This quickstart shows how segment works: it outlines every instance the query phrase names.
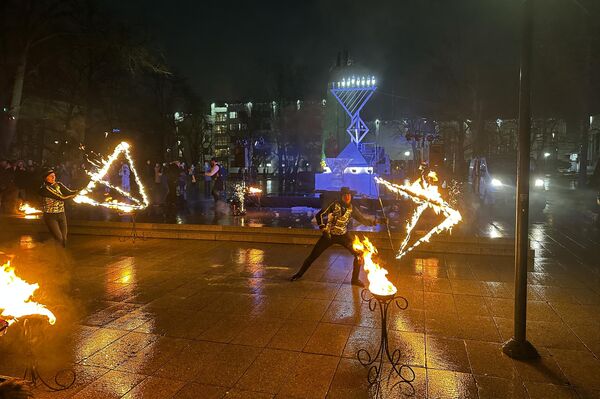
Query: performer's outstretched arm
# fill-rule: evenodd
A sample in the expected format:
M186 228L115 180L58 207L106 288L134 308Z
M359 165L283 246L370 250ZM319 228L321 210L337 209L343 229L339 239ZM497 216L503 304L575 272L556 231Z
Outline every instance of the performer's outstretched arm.
M352 217L359 222L367 226L375 226L378 222L376 217L374 216L366 216L360 212L358 206L353 205L352 212Z
M332 212L333 206L335 202L331 202L326 208L322 208L315 216L315 218L320 229L324 229L326 226L326 224L323 217L324 215L328 215Z

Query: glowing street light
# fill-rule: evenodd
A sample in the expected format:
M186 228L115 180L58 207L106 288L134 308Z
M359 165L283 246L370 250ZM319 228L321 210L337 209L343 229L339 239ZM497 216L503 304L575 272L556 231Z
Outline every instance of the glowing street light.
M544 158L548 158L551 154L552 153L546 152L542 155L544 155Z

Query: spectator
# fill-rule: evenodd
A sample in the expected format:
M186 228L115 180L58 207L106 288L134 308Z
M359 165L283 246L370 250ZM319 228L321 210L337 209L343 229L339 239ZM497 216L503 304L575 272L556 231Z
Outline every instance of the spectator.
M207 174L210 170L211 168L208 162L206 160L204 163L204 196L205 198L209 198L211 194L211 178L212 177Z
M216 159L212 158L210 162L211 167L210 171L206 172L205 175L211 177L213 181L213 187L211 193L216 204L220 198L221 194L224 189L224 175L222 169L222 167L218 164Z
M128 164L124 162L123 162L121 167L119 171L119 175L121 178L121 186L122 190L128 193L131 191L130 184L130 169Z

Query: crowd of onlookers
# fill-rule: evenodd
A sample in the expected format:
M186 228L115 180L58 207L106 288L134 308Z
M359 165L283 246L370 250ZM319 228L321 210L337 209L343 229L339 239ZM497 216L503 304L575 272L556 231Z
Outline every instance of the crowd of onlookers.
M148 159L145 166L145 176L147 192L152 195L151 202L155 204L162 204L166 202L170 205L180 204L187 201L196 201L202 198L209 198L211 194L211 177L204 175L210 170L210 166L208 162L200 163L192 163L188 164L184 161L176 161L169 163L152 162Z
M49 165L45 162L38 163L31 160L24 161L20 160L14 161L0 160L0 213L15 213L21 202L27 202L35 204L38 200L38 190L41 185L43 172L52 167L55 171L58 180L68 187L74 189L83 189L89 180L85 163L65 161L55 166ZM211 177L204 175L210 168L209 162L188 164L183 161L176 161L168 163L147 161L142 165L136 165L138 174L153 205L161 205L170 201L169 205L179 205L188 201L194 201L211 197ZM114 174L108 179L112 184L117 185L129 191L133 184L133 176L127 164L121 164L119 172ZM173 191L169 196L169 191Z

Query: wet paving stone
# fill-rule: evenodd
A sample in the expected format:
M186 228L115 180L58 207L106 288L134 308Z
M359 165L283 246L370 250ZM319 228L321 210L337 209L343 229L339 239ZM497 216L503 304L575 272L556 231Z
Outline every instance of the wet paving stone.
M41 368L49 375L60 367L73 367L78 375L75 385L67 391L56 393L35 388L37 398L371 398L374 392L367 382L367 369L356 360L359 349L377 350L381 335L379 315L360 299L360 289L349 284L352 258L342 249L334 247L323 255L300 281L288 281L310 249L306 246L154 239L132 243L109 237L74 236L67 251L57 250L56 258L62 265L39 263L40 255L50 244L34 241L23 249L13 235L0 231L0 250L17 254L15 266L41 285L39 298L58 314L57 325L43 330L54 347L49 353L40 353ZM532 230L532 240L545 251L532 263L528 276L528 337L543 357L537 361L521 362L509 358L501 352L501 344L513 334L513 268L510 258L442 254L423 256L417 253L398 262L383 250L391 278L409 303L408 310L390 309L388 332L391 350L399 349L401 361L412 366L417 377L412 386L393 380L381 388L386 398L600 398L600 334L600 292L594 264L585 260L594 246L583 237L581 248L568 243L578 235L577 231ZM0 374L21 375L27 362L16 328L0 339Z

